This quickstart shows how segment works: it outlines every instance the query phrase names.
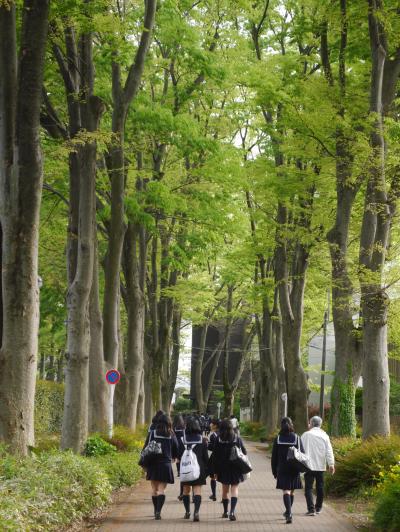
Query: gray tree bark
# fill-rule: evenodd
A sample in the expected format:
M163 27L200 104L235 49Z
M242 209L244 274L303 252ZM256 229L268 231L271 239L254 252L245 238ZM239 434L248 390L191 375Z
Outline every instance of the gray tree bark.
M22 26L20 36L20 55L17 67L17 37L16 8L14 3L7 7L3 2L0 6L0 217L2 240L2 331L0 357L0 439L8 444L12 452L23 455L27 454L29 446L34 444L34 402L37 361L37 344L39 319L38 296L38 239L42 181L42 159L39 134L41 94L46 39L47 35L49 4L48 0L24 0Z
M364 211L360 239L360 263L361 304L363 335L363 437L366 438L374 434L385 435L390 434L389 403L389 391L390 385L388 365L387 338L388 298L383 283L383 269L388 249L392 222L396 207L396 202L399 195L399 179L397 175L393 179L391 189L387 191L385 168L384 114L389 112L394 97L396 84L400 73L400 47L396 51L392 60L388 58L388 39L380 19L379 10L383 7L380 0L369 0L369 12L368 16L372 65L371 70L370 113L374 120L370 138L372 153L371 162L368 172L368 181L365 197Z

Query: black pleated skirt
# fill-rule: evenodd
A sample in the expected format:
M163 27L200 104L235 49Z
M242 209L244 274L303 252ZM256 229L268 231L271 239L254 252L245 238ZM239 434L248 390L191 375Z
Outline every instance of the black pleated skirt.
M302 489L302 484L300 474L296 472L291 473L283 472L278 472L277 479L276 489L289 490Z
M146 479L155 481L162 482L169 484L174 484L174 477L171 462L160 462L156 461L147 468Z

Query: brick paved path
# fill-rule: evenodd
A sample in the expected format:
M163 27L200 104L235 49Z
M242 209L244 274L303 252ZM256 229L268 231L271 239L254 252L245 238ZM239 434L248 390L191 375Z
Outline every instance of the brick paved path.
M275 481L272 476L269 462L264 451L257 450L253 444L246 443L254 470L250 479L240 485L238 506L236 511L238 520L234 522L221 518L222 506L219 501L221 492L220 485L217 486L217 503L209 500L210 491L209 484L203 488L203 502L200 513L200 523L183 520L184 509L182 503L177 500L179 486L177 482L172 486L168 486L161 521L155 521L152 515L153 511L149 486L149 482L143 481L119 503L113 509L100 529L101 532L186 532L193 529L199 532L230 532L232 528L238 532L264 532L288 530L293 531L321 532L328 531L340 532L356 530L351 524L325 505L322 514L312 517L304 515L306 510L304 494L301 490L295 491L295 502L293 508L293 523L287 526L282 515L283 511L282 492L275 489Z

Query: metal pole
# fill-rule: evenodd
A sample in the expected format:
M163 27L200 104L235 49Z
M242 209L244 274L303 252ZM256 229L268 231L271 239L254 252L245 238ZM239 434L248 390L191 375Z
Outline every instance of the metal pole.
M320 406L319 408L320 412L320 416L323 420L324 416L324 404L325 382L326 360L327 331L327 327L329 322L330 300L330 292L328 288L327 299L327 309L324 314L323 335L323 344L322 353L321 370L320 393Z
M250 356L250 388L249 392L250 398L250 421L253 421L253 376L252 359Z
M282 393L281 398L284 402L284 417L287 417L288 413L288 395L285 391L285 393Z
M110 387L110 391L109 412L109 420L108 433L108 437L111 438L113 437L113 426L114 422L113 417L114 399L115 385L111 383Z

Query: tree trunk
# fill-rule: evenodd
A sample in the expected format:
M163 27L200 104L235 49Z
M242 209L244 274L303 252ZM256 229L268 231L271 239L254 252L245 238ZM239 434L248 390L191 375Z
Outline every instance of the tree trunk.
M72 448L77 453L83 450L88 434L89 368L90 334L89 309L90 296L93 276L94 249L93 244L95 229L95 193L96 171L96 144L88 143L80 150L81 162L81 173L79 207L78 250L76 273L74 280L68 291L67 300L68 315L67 338L67 360L64 411L61 444L62 449Z
M303 317L303 310L305 278L308 262L308 251L302 243L298 242L295 247L293 279L289 282L287 247L285 236L281 236L278 231L276 254L276 280L279 291L279 298L282 320L283 343L287 381L288 405L288 414L292 419L298 432L304 432L308 428L307 401L308 393L307 378L302 366L300 348ZM278 221L281 231L285 229L287 222L287 208L279 203L278 210Z
M130 222L125 235L123 262L123 267L126 284L126 299L128 324L127 333L127 348L126 365L122 375L121 385L118 390L118 407L119 413L118 418L119 422L135 431L139 397L144 369L144 338L145 316L144 276L146 261L146 250L145 237L143 228Z
M104 359L103 340L103 322L100 302L99 285L98 250L97 234L94 234L94 241L93 277L90 298L89 314L90 318L90 344L89 367L89 431L106 433L111 424L109 402L110 404L110 386L106 381L105 376L107 371L112 367L106 363Z
M201 330L199 346L194 348L193 347L192 366L191 370L194 376L193 380L194 386L194 391L195 409L201 412L204 412L206 406L204 400L202 378L202 371L205 352L208 327L208 322L200 326Z
M125 229L124 218L125 212L124 205L126 172L124 150L124 134L126 117L131 104L138 92L143 73L145 60L150 45L156 10L157 0L146 0L145 7L144 27L134 61L129 70L125 85L122 87L120 65L116 60L113 64L112 70L113 115L112 120L113 143L110 147L107 162L111 183L111 214L108 246L105 264L105 279L103 312L104 328L104 351L106 361L115 368L118 360L118 318L120 274L120 269Z
M370 0L368 18L372 61L370 99L370 112L373 119L370 138L372 153L368 176L360 240L359 275L361 290L361 304L363 335L363 437L366 438L374 434L390 435L389 404L389 390L390 386L388 366L387 339L388 296L383 285L383 271L388 248L392 222L399 193L399 178L395 174L389 194L387 190L385 167L384 113L388 113L392 104L400 71L400 47L393 55L394 59L386 58L388 41L379 13L382 4L376 0Z
M34 403L37 361L39 313L38 300L38 239L42 181L42 161L39 132L41 94L49 5L47 0L25 0L23 8L22 27L20 35L21 51L17 74L16 8L14 3L0 5L0 136L0 218L2 234L2 305L3 327L0 355L0 439L8 444L12 452L27 455L29 445L34 445Z

